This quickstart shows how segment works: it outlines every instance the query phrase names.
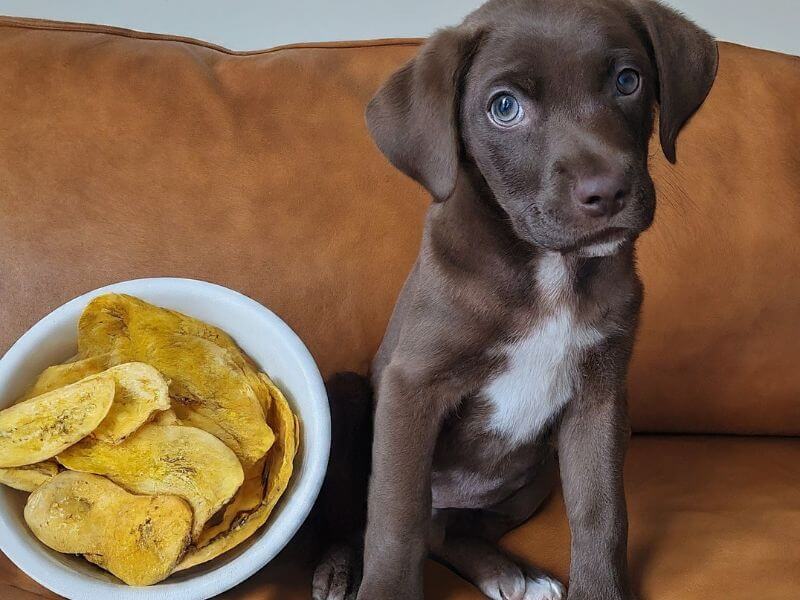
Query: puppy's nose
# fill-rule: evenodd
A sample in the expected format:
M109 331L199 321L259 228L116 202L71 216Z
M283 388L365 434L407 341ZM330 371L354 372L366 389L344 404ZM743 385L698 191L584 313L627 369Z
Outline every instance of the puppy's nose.
M624 208L626 200L628 194L624 177L621 173L605 173L580 178L573 189L573 198L582 212L593 217L610 217L618 213Z

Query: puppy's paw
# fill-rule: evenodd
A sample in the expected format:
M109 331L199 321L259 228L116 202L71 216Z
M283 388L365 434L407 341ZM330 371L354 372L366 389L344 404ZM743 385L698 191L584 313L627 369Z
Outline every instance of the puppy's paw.
M516 565L510 563L497 570L489 577L482 581L480 587L482 592L487 596L493 600L525 600L525 577Z
M312 585L312 594L313 600L356 600L361 572L361 566L354 548L346 545L334 545L327 550L315 570Z
M566 598L566 590L562 584L555 579L541 573L530 570L526 573L526 589L524 597L525 600L562 600Z

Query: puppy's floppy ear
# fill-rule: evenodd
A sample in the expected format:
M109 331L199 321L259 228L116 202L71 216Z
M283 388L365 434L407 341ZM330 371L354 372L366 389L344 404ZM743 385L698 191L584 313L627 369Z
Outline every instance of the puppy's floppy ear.
M708 94L716 76L718 61L717 47L713 38L705 31L676 11L655 0L633 0L633 4L644 26L650 41L658 73L659 85L658 99L660 106L660 140L664 154L670 162L676 163L676 139L681 129L703 102Z
M455 186L459 163L460 137L458 125L461 83L479 43L480 35L478 31L463 26L439 30L425 42L416 57L391 76L369 103L366 112L367 126L378 147L394 166L424 186L438 202L450 197Z

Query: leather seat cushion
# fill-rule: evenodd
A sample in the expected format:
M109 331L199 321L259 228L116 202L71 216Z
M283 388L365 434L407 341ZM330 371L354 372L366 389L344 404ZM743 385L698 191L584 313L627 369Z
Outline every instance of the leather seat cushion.
M800 596L800 439L639 435L632 439L625 472L630 522L629 558L635 590L646 600L794 600ZM569 533L560 492L553 495L533 519L507 536L502 542L507 550L546 569L565 581L569 568ZM222 597L239 600L309 600L311 579L305 542L301 537L276 562ZM426 574L426 600L482 600L480 592L440 565L430 562ZM53 597L14 568L0 555L0 597Z

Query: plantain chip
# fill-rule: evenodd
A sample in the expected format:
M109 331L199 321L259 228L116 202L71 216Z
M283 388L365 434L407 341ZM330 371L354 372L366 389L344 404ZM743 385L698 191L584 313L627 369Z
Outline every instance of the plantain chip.
M170 408L170 409L159 412L154 418L152 422L157 425L181 425L174 410Z
M192 512L188 505L177 496L138 496L130 493L105 478L90 474L63 471L30 494L24 510L24 518L36 537L46 545L59 552L81 554L87 559L115 575L128 585L149 585L165 579L172 571L189 542L192 523Z
M132 361L143 361L155 367L171 381L169 389L173 408L180 422L202 429L216 436L234 451L245 468L252 466L268 451L274 441L274 435L264 418L264 405L268 403L268 393L255 368L229 336L217 328L177 312L157 307L128 295L108 294L92 299L79 320L78 348L81 358L109 355L111 365Z
M243 482L244 476L242 467L233 451L211 434L193 427L146 424L121 444L112 445L89 437L58 455L57 460L65 467L72 470L103 475L132 492L146 494L173 494L186 500L193 509L194 517L192 532L193 540L199 536L206 522L232 498Z
M31 492L49 480L59 472L58 464L55 461L49 460L38 463L12 468L0 468L0 483L21 491Z
M170 403L167 382L157 370L149 365L136 362L126 363L107 369L108 356L102 355L50 367L41 374L33 386L22 398L25 399L51 391L96 374L105 373L113 378L116 384L114 401L106 417L92 434L96 437L110 443L119 443L150 419L155 412L170 409Z
M294 434L296 442L295 445L295 457L299 449L300 429L300 423L299 419L296 414L293 414L294 428Z
M232 523L230 529L219 534L204 545L195 545L190 548L175 570L184 570L210 560L242 543L255 533L267 520L278 501L285 491L293 471L293 463L299 439L295 434L295 418L288 404L280 390L272 384L265 374L260 375L271 395L270 410L267 416L277 434L275 443L267 455L267 491L262 501L256 509L248 513L239 515Z
M264 498L266 487L266 474L265 467L267 463L266 456L253 465L245 469L245 480L232 500L216 518L209 521L198 539L194 542L194 546L199 547L206 545L219 535L228 531L233 527L234 523L244 518L259 506ZM261 398L265 414L269 414L272 399L269 390L269 386L264 385L265 393ZM266 381L271 385L271 381L263 374L259 373L262 383Z
M270 412L270 421L282 432L280 449L270 455L269 472L267 486L268 490L264 502L274 506L285 491L293 472L293 463L299 448L300 439L299 430L299 423L284 396L278 387L273 384L265 374L259 373L260 377L265 381L272 398L272 404Z
M264 497L265 487L264 469L266 462L266 456L246 471L244 481L236 494L224 510L216 522L209 521L193 545L200 547L206 545L217 536L230 530L236 520L245 516L260 505Z
M41 373L32 387L23 395L22 400L31 398L79 381L88 376L98 374L107 368L108 356L94 356L86 359L73 361L49 367Z
M113 401L115 390L114 380L109 377L98 376L81 381L29 399L14 405L0 412L0 468L14 467L41 462L61 452L93 431L107 415Z
M106 417L94 432L93 436L103 441L114 444L120 443L150 419L158 411L170 409L170 402L167 383L163 376L153 367L147 364L138 362L131 362L112 367L102 373L114 379L116 387L114 401Z

